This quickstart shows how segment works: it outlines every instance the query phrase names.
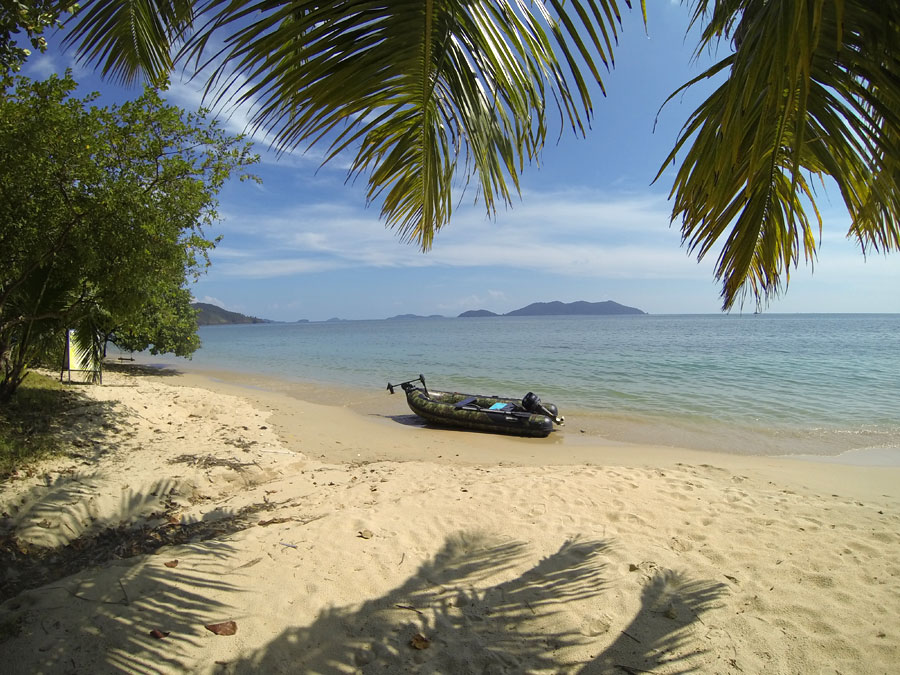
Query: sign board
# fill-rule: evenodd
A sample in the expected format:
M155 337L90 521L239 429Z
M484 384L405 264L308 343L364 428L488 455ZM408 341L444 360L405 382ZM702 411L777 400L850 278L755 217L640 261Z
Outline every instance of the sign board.
M91 359L91 354L82 352L77 347L74 330L68 330L66 336L66 346L62 368L61 379L67 377L69 382L81 382L92 383L94 374L100 372L100 364Z

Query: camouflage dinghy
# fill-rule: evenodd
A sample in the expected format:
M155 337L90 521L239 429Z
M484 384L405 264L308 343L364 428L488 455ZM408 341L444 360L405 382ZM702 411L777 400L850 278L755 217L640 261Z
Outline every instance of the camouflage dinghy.
M423 377L420 373L418 378L395 385L389 383L387 388L393 395L395 387L401 387L405 391L409 408L419 416L431 423L480 431L534 437L545 437L552 431L554 424L562 425L565 419L559 415L557 407L552 404L543 404L537 396L530 392L521 400L494 396L472 395L462 393L428 390ZM414 382L420 382L422 386L415 386Z

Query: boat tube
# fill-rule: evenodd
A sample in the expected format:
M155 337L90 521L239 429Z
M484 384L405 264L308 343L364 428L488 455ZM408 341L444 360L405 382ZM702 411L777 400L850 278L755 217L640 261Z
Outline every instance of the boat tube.
M479 431L534 437L547 437L555 425L562 425L564 421L555 405L543 402L531 391L521 400L497 396L473 395L464 393L429 390L425 383L424 376L420 374L418 378L397 384L388 383L387 389L392 395L396 387L402 388L406 395L408 405L413 412L430 423Z

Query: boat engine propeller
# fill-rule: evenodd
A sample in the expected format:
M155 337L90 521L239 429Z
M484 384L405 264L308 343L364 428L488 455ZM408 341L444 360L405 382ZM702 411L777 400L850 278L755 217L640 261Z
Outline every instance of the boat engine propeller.
M406 392L415 389L414 382L421 382L425 394L428 395L427 384L426 386L424 377L421 373L418 377L407 381L396 384L391 384L390 381L387 385L387 390L393 395L395 387L400 387Z
M528 392L522 400L522 405L525 410L537 414L543 414L553 420L555 424L560 425L564 424L564 417L558 415L544 407L539 397L532 392Z

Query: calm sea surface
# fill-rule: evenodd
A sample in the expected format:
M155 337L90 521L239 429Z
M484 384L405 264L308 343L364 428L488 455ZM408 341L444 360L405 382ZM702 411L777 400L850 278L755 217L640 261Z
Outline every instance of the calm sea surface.
M221 369L376 392L393 383L423 374L434 389L520 396L532 390L544 400L556 403L567 417L566 436L601 436L612 441L651 443L739 453L835 455L859 450L900 452L900 315L760 315L720 315L456 318L247 325L204 327L199 331L204 344L191 362L147 356L145 360L178 364L180 368Z

